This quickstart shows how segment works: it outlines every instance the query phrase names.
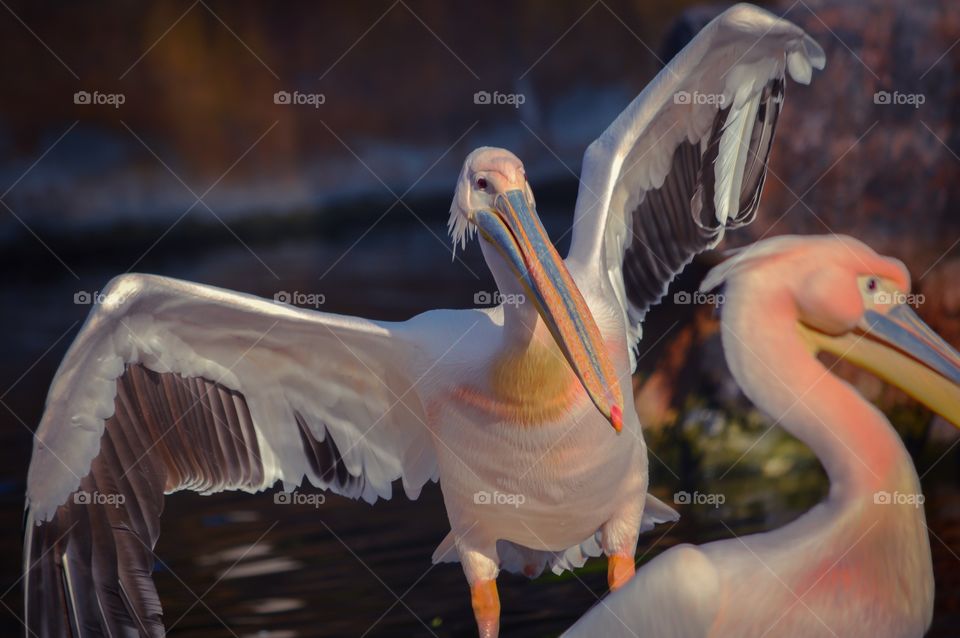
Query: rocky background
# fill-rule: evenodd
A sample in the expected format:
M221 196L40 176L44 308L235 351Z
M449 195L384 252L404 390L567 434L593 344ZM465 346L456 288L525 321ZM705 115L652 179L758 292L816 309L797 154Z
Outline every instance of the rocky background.
M951 343L960 343L960 137L960 87L955 79L960 65L960 17L947 2L912 3L881 0L858 2L830 0L780 4L787 17L804 28L825 48L828 63L824 71L816 75L810 90L790 84L757 222L728 236L721 248L736 248L775 234L848 234L865 242L881 253L901 258L912 272L918 312ZM669 34L664 58L723 8L709 5L684 11ZM687 349L696 343L685 335L664 345L667 358L690 363ZM707 255L699 260L700 270L684 276L675 289L690 289L719 255ZM884 391L895 400L900 396L845 369L875 399ZM667 298L662 314L690 317ZM685 328L709 334L715 325L705 312L706 326Z

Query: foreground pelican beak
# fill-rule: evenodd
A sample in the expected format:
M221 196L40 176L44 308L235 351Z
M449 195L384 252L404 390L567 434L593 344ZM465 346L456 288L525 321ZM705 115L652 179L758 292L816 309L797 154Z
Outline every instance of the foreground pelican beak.
M516 188L496 197L494 210L483 210L476 214L475 222L484 239L494 245L511 266L528 293L564 355L596 406L618 432L622 429L622 399L618 380L595 321L580 292L522 191Z
M895 305L885 313L867 309L857 329L850 333L838 336L827 335L801 324L801 328L816 348L828 351L872 372L881 378L897 386L960 428L960 355L927 325L907 305Z

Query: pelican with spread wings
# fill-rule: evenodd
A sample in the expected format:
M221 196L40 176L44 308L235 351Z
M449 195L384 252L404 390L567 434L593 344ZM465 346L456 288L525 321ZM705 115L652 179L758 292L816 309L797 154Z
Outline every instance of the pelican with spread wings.
M677 514L647 494L647 456L630 384L642 319L676 274L698 253L717 244L727 228L749 221L756 212L787 74L804 84L825 61L821 48L798 27L752 6L738 4L714 20L671 62L586 151L568 258L561 260L537 217L533 194L520 161L505 149L481 148L468 155L457 184L449 225L455 246L476 236L505 303L490 309L430 311L398 324L310 311L227 290L150 275L126 274L113 280L67 353L52 383L36 438L28 479L25 578L26 624L34 636L163 636L162 608L151 578L164 495L179 491L266 490L279 482L289 491L304 482L370 503L390 496L397 479L412 499L428 480L440 481L451 529L432 559L463 564L481 637L498 635L500 605L495 583L500 568L535 576L548 567L556 572L581 566L588 556L607 554L610 588L617 588L632 576L638 533Z

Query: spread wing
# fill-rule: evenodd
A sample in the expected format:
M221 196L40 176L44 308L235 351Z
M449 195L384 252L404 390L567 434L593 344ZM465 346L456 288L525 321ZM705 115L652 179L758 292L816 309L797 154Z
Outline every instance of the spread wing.
M26 622L35 636L164 636L160 604L151 577L164 495L181 489L209 493L225 490L260 491L280 481L290 490L306 478L316 486L371 502L391 496L391 482L400 478L409 497L415 498L426 481L439 475L418 381L418 346L401 324L387 324L305 310L243 294L154 276L128 275L113 281L69 350L53 382L37 435L28 478L25 572Z
M767 163L783 98L786 71L799 83L809 83L813 68L822 68L825 61L822 49L799 27L751 5L736 5L713 20L673 59L585 153L568 265L580 285L613 290L624 316L629 344L635 348L646 311L662 298L674 276L698 253L717 245L726 229L747 223L755 216L767 168Z

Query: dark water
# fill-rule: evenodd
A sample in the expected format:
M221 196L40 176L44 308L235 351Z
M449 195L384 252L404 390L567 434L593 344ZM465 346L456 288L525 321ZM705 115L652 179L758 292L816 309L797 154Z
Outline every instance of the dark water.
M437 485L429 485L416 503L402 496L371 506L328 495L323 505L277 505L272 494L175 495L167 499L156 577L170 635L187 637L404 636L474 636L468 589L458 565L430 565L430 555L449 529ZM326 296L325 310L399 319L433 306L467 307L476 291L490 289L489 278L474 248L463 263L451 262L444 243L420 226L414 229L392 229L361 243L341 259L346 243L326 244L315 239L258 249L256 258L240 246L199 255L170 254L147 262L145 270L271 295L279 291L319 292ZM0 292L5 308L20 310L4 314L2 327L8 337L2 368L3 427L0 431L0 565L2 573L0 636L23 633L17 618L23 611L19 586L22 497L31 441L48 382L87 309L72 302L76 290L95 290L106 281L112 268L91 266L81 271L81 281L55 279L41 285L15 282ZM777 447L760 446L720 482L716 468L703 467L691 474L678 468L674 437L652 434L652 451L667 464L651 461L653 491L666 500L678 488L704 487L727 496L723 507L683 507L681 523L657 529L641 539L638 555L645 561L676 543L705 541L774 528L794 518L826 493L821 469L800 446L776 435ZM574 575L545 576L533 581L506 574L499 579L505 636L557 636L606 592L605 561L595 558ZM960 499L956 455L942 444L927 443L918 454L920 472L937 464L924 481L938 591L933 636L957 636L960 620ZM768 465L771 452L778 454L778 467ZM280 276L275 279L259 260ZM337 263L322 280L318 276ZM441 227L430 229L442 238Z

